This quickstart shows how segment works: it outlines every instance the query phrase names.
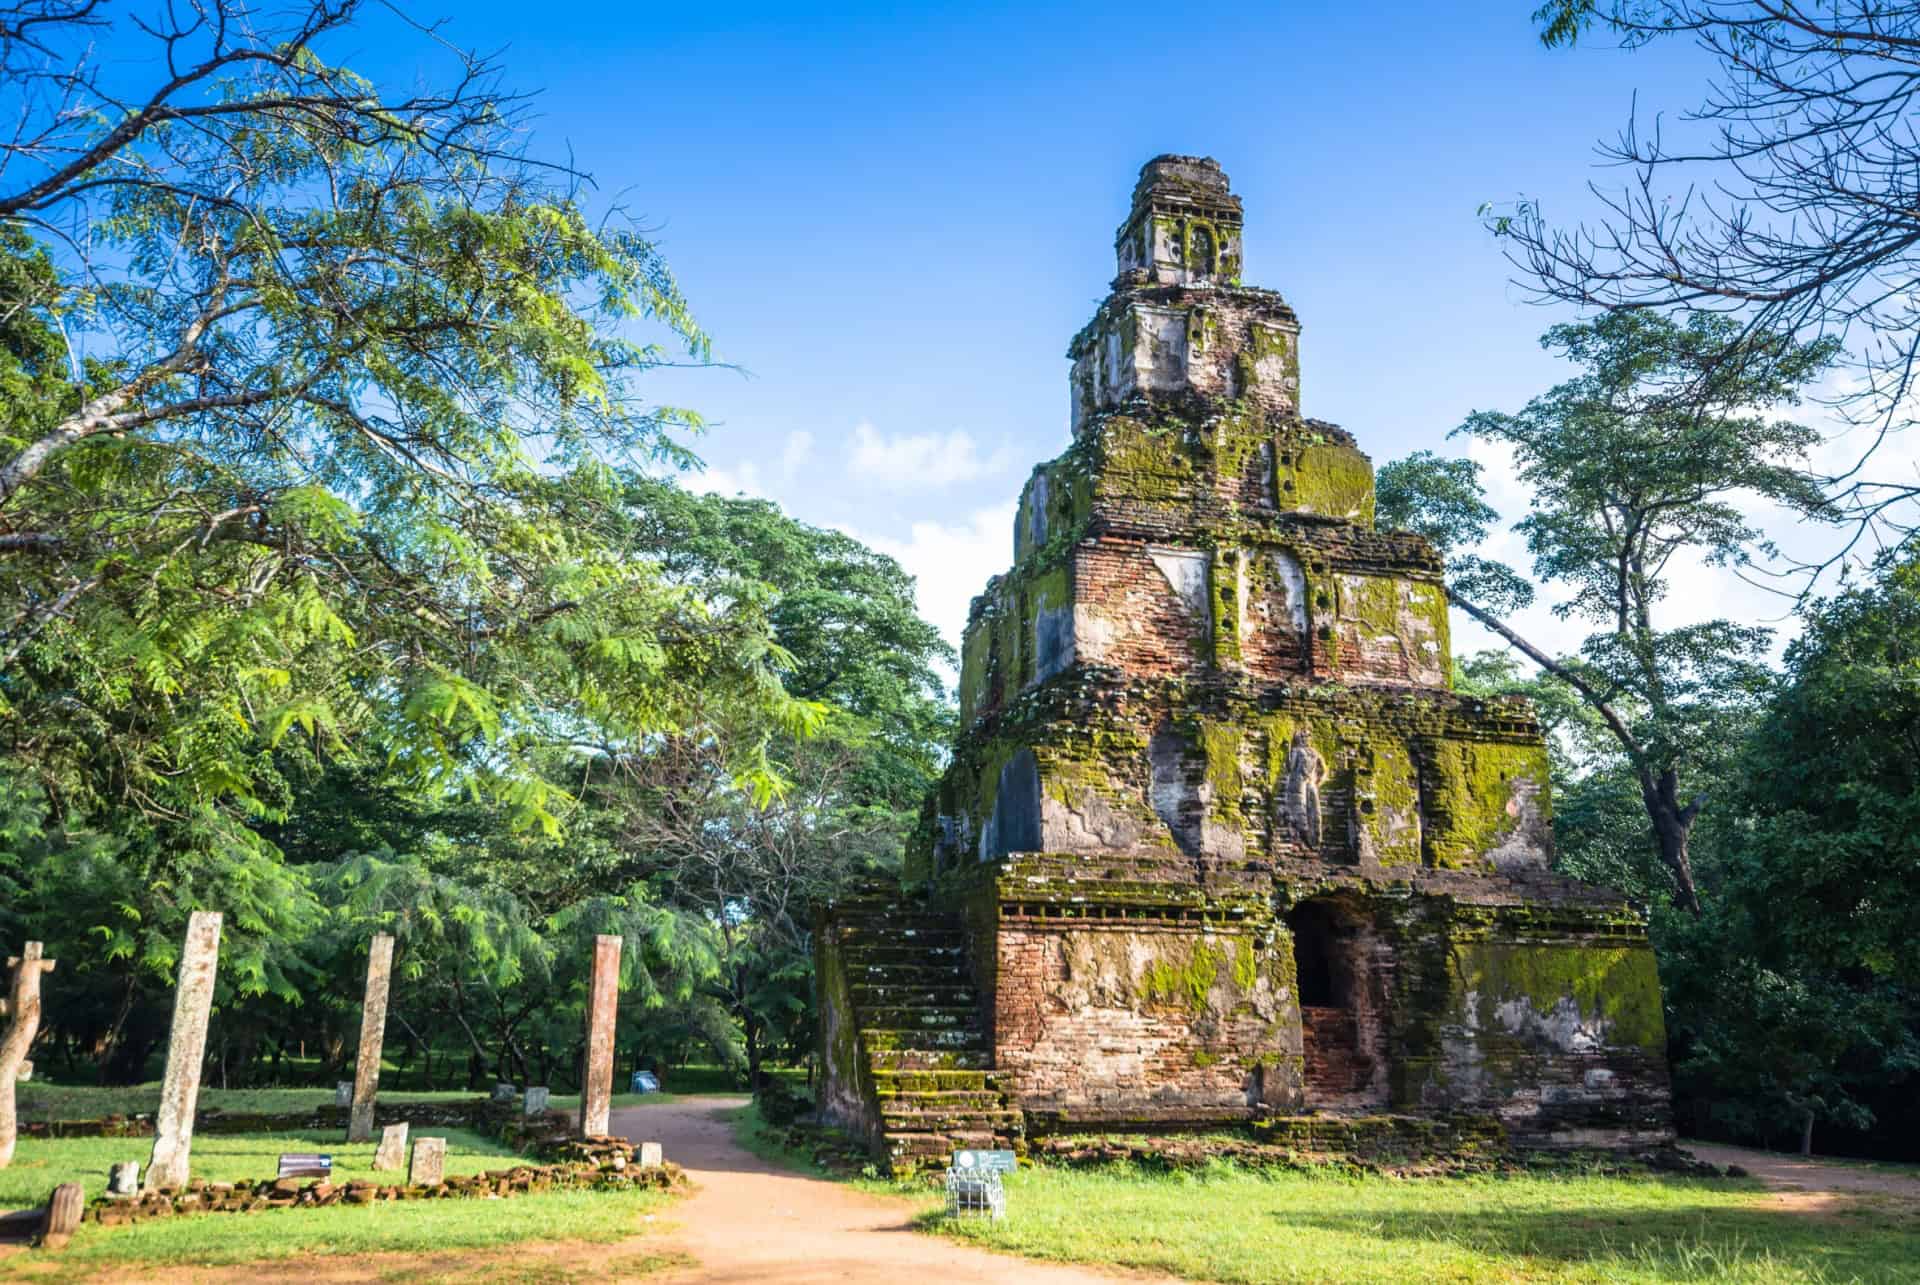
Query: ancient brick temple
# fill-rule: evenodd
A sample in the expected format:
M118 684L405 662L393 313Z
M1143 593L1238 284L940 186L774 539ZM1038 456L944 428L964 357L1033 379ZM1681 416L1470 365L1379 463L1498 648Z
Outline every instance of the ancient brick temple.
M959 743L906 862L906 888L829 907L818 932L827 1112L901 1166L941 1157L952 1147L1050 1132L1144 1130L1291 1118L1500 1133L1518 1145L1640 1145L1670 1136L1660 990L1642 919L1617 895L1551 873L1546 749L1529 704L1453 693L1441 560L1421 537L1375 528L1372 465L1346 431L1300 414L1300 321L1278 293L1241 285L1243 207L1213 160L1165 155L1145 165L1118 238L1113 291L1070 347L1072 444L1026 483L1015 527L1015 565L974 600L962 658Z

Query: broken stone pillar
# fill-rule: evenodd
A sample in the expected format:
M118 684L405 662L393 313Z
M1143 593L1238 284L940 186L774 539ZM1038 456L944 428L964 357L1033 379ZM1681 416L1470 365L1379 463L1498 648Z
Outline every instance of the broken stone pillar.
M85 1207L84 1193L81 1184L70 1182L58 1185L51 1194L46 1210L39 1243L41 1248L49 1250L65 1248L80 1223Z
M129 1197L138 1195L140 1166L137 1161L116 1162L110 1166L106 1195L112 1197Z
M383 1130L381 1141L377 1149L372 1168L377 1171L397 1170L402 1168L407 1149L409 1124L403 1122L386 1126Z
M350 1107L352 1103L354 1086L351 1081L336 1081L335 1105L339 1107Z
M197 910L191 915L179 968L161 1098L155 1121L155 1141L145 1180L145 1188L184 1187L188 1180L190 1149L216 973L222 914Z
M446 1140L440 1137L423 1137L415 1140L412 1149L408 1178L409 1186L436 1186L443 1181Z
M374 935L370 947L363 1005L363 1014L347 1140L351 1143L371 1141L378 1079L381 1061L394 940L391 934Z
M649 1141L640 1143L637 1160L642 1167L655 1167L661 1165L664 1161L664 1157L662 1144L656 1141Z
M16 1145L17 1125L15 1085L30 1072L31 1064L25 1060L39 1026L41 1004L40 995L41 977L55 967L55 961L44 959L42 942L28 941L21 956L7 959L11 979L6 996L0 1000L0 1015L8 1019L4 1034L0 1034L0 1168L10 1163Z
M622 938L616 935L597 935L595 942L586 1015L586 1054L581 1097L580 1133L588 1137L604 1136L608 1132L612 1089L619 972Z
M548 1109L550 1094L549 1088L544 1086L531 1086L526 1090L523 1109L524 1115L529 1117L541 1115Z

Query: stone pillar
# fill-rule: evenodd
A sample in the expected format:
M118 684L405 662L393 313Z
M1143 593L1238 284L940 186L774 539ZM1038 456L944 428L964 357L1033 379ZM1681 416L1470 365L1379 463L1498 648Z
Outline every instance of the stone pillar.
M7 959L10 981L6 994L0 997L0 1017L8 1018L4 1033L0 1033L0 1168L9 1165L15 1149L17 1130L15 1085L31 1068L25 1057L38 1031L41 1007L40 992L42 975L54 969L55 961L43 959L43 943L29 940L20 956Z
M370 947L363 1003L363 1013L347 1140L350 1144L371 1141L378 1079L381 1064L394 939L390 933L374 935Z
M439 1137L423 1137L415 1140L412 1147L408 1178L409 1186L435 1186L443 1182L446 1139Z
M377 1171L398 1170L406 1163L409 1123L402 1122L385 1126L375 1157L373 1167Z
M623 939L616 935L598 935L595 942L586 1015L586 1053L581 1096L580 1133L587 1137L604 1136L608 1131L612 1085L620 958Z
M184 1187L188 1180L190 1149L216 973L222 914L197 910L191 916L179 968L161 1098L155 1122L155 1142L145 1178L145 1188Z

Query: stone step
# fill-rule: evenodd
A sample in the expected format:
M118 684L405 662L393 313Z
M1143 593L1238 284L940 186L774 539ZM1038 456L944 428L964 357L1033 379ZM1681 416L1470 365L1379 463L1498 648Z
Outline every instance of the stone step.
M847 980L854 985L958 985L971 979L959 955L935 955L928 957L923 954L895 960L847 960Z
M883 1129L890 1135L896 1133L940 1133L950 1137L960 1132L1010 1133L1021 1120L1020 1112L1011 1110L892 1111L883 1106L882 1117Z
M949 966L964 956L965 943L955 934L953 941L900 941L899 937L850 941L841 941L841 954L852 964L914 964L940 962Z
M1006 1108L1006 1096L995 1090L971 1090L914 1091L891 1093L883 1087L878 1089L878 1096L883 1110L924 1110L931 1111L965 1109L1001 1110Z
M860 1038L869 1051L894 1050L898 1051L919 1050L935 1051L958 1050L987 1050L984 1033L975 1027L868 1027L863 1025L860 1029Z
M877 1049L869 1046L869 1060L876 1073L887 1071L921 1072L961 1070L986 1070L992 1067L992 1054L982 1043L982 1047L933 1049L917 1048L897 1048Z
M870 1006L855 1004L857 1015L863 1029L948 1030L973 1026L978 1022L979 1012L974 1006L944 1007L930 1005Z
M873 1075L879 1093L963 1092L999 1091L1004 1077L994 1071L949 1069L945 1070L876 1070Z
M850 987L855 1004L861 1006L907 1006L962 1007L971 1010L977 1007L977 994L971 985L958 982L949 983L857 981Z
M850 937L884 937L889 941L926 941L930 939L959 939L967 934L960 926L960 921L947 918L924 918L894 914L877 914L871 918L850 918L844 914L839 919L839 927Z
M889 1152L896 1161L935 1162L944 1166L956 1150L971 1149L1012 1149L1020 1135L1016 1132L1005 1132L993 1130L958 1130L949 1132L889 1132L886 1139Z

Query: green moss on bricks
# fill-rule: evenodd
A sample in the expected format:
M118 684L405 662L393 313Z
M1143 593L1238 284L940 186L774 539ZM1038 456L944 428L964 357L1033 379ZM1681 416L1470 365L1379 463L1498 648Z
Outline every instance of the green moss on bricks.
M1129 416L1115 416L1102 421L1096 430L1101 455L1094 488L1101 495L1174 505L1191 495L1199 477L1182 422L1171 418L1149 424Z
M1499 847L1520 824L1524 807L1536 809L1542 825L1551 820L1547 755L1544 744L1515 744L1445 740L1428 745L1425 755L1430 797L1429 811L1434 821L1426 843L1428 864L1451 868L1475 868L1486 864L1486 854Z
M1666 1038L1655 957L1650 946L1603 947L1592 943L1555 944L1472 942L1456 946L1457 987L1452 1018L1483 1033L1501 1034L1525 1029L1528 1015L1545 1019L1570 1000L1579 1013L1583 1027L1598 1028L1607 1047L1634 1047L1656 1055L1664 1054Z
M1207 762L1206 778L1212 789L1212 809L1216 818L1227 825L1239 825L1241 818L1241 802L1245 786L1241 761L1242 734L1240 728L1234 724L1202 722L1199 728L1198 738Z
M1246 571L1246 553L1238 549L1219 549L1214 552L1208 579L1211 612L1213 621L1212 644L1214 665L1223 668L1237 667L1242 661L1241 645L1242 623L1245 617Z
M1204 940L1179 943L1177 939L1168 943L1161 956L1150 962L1141 979L1142 994L1148 1002L1178 1005L1198 1011L1208 1008L1209 997L1229 962L1227 948Z
M1364 527L1373 526L1375 501L1372 467L1366 456L1355 448L1331 443L1318 443L1297 447L1297 462L1293 469L1292 507L1314 515L1351 520Z
M1388 736L1379 736L1370 741L1372 762L1370 775L1371 809L1363 818L1372 835L1377 858L1382 866L1418 865L1423 858L1417 770L1407 745Z

